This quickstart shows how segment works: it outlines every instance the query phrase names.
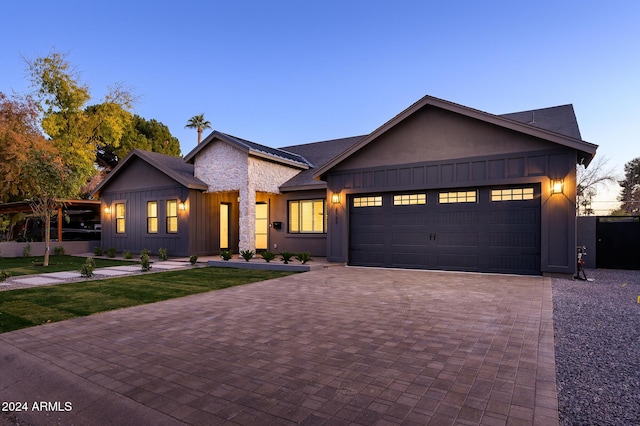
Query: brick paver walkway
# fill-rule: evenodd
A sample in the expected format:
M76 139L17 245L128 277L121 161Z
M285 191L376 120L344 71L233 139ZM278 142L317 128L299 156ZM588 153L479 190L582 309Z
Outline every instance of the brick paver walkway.
M17 413L18 417L34 424L234 424L285 425L289 424L366 425L411 424L555 425L558 421L553 338L551 283L549 278L335 267L269 281L81 318L0 335L0 401L71 401L71 411Z

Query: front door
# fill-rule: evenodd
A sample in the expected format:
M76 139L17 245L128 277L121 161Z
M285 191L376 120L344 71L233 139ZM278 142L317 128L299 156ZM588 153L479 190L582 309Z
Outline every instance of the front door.
M255 246L256 250L268 250L268 203L256 203L255 226Z

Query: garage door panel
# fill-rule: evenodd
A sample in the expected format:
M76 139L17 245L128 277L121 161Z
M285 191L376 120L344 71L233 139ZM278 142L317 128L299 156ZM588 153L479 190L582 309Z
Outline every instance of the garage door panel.
M382 202L374 207L350 208L349 236L349 263L353 265L491 272L540 274L540 210L539 185L524 185L530 188L534 186L535 198L528 200L506 200L510 190L500 192L503 197L500 201L491 201L491 188L477 188L477 197L464 198L465 194L474 192L463 188L458 196L455 191L448 191L448 197L441 205L438 190L422 191L422 204L394 205L394 195L403 195L397 199L410 199L414 195L388 193L381 196Z

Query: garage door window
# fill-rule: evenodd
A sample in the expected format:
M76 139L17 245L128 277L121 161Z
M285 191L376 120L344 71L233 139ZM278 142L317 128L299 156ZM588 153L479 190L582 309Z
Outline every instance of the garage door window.
M369 197L357 197L353 198L353 207L371 207L382 206L382 196L371 196Z
M533 200L534 196L534 188L511 188L509 189L503 189L491 190L491 201L497 202L498 201L512 201Z
M473 203L477 202L477 191L472 191L445 192L439 192L439 204L464 203Z
M422 205L426 204L426 194L412 194L394 195L393 202L395 206L408 205Z

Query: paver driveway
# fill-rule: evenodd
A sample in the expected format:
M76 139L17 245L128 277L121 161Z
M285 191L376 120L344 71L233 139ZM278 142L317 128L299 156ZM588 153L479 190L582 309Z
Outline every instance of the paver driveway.
M182 424L422 424L557 424L557 402L554 360L551 285L550 278L339 267L334 267L269 281L81 318L0 335L0 401L27 401L29 408L16 416L34 424ZM33 411L33 402L49 402L49 411Z

